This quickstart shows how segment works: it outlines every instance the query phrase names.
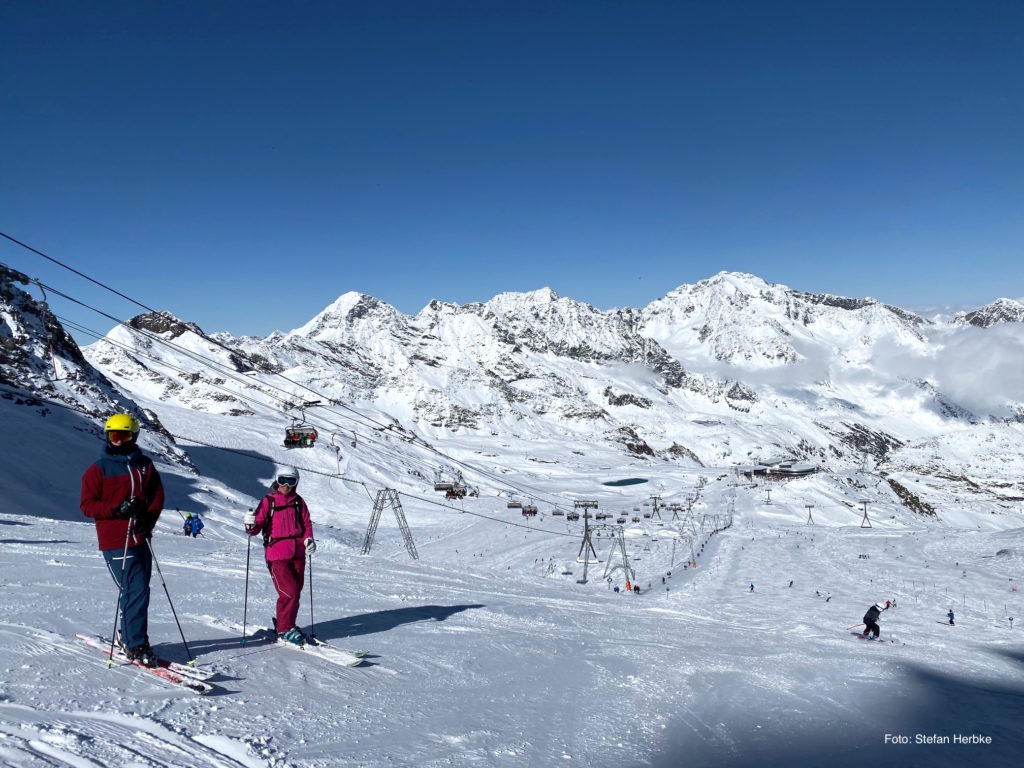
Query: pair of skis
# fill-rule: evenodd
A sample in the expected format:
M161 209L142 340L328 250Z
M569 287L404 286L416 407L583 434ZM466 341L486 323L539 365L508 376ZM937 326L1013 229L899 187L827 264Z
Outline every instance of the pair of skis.
M348 667L356 667L365 663L366 652L359 650L348 650L335 647L321 640L310 638L309 642L299 645L282 640L272 628L259 628L245 638L246 643L253 642L257 643L266 642L272 642L279 646L285 647L324 659L326 661ZM235 627L240 630L241 626Z
M110 653L111 643L109 639L83 634L76 634L76 638L86 645L103 653L108 659L108 664L129 665L160 678L164 682L201 695L208 694L215 689L207 680L218 674L214 671L156 657L156 666L150 667L129 658L121 647L115 644L112 657ZM263 643L268 642L319 658L327 662L348 667L355 667L366 663L366 651L353 651L337 648L322 641L314 639L304 645L296 645L280 639L272 628L262 628L254 631L244 639L248 642ZM228 624L212 617L203 617L210 623L221 628L241 630L241 625Z
M241 640L243 647L249 643L271 643L307 653L342 666L355 667L366 663L367 651L342 649L320 640L311 638L309 642L303 645L296 645L279 639L278 633L271 627L254 628L250 626L245 628L246 633ZM218 629L240 633L244 632L242 624L225 620L209 615L202 615L202 620L209 625Z
M156 658L156 666L150 667L128 658L123 649L115 645L112 657L110 653L111 643L109 639L77 633L76 638L90 647L98 650L107 656L109 664L119 663L132 666L161 678L165 682L201 695L209 693L215 689L207 681L217 673L212 671L160 658Z

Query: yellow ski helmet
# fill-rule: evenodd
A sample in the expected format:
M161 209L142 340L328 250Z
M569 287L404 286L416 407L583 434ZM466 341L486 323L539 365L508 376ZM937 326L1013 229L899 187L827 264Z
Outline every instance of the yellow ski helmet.
M105 427L105 434L114 431L125 431L130 432L133 436L137 436L140 430L140 424L131 414L123 413L113 414L106 422Z

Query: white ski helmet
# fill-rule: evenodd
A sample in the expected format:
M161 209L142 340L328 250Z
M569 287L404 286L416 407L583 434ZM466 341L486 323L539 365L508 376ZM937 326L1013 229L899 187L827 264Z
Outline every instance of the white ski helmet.
M286 484L280 481L283 478L293 478L294 482L289 484L293 488L297 486L300 478L300 474L298 469L290 466L278 466L275 472L274 481L279 485Z
M885 606L882 602L877 602L874 607L881 611L881 610L885 610Z

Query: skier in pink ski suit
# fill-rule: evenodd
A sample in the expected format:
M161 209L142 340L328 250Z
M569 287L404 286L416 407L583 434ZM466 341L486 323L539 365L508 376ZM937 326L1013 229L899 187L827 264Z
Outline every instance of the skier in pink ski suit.
M313 555L316 549L308 507L303 499L294 492L300 477L297 469L283 467L276 475L276 489L263 498L255 511L247 512L244 519L245 529L250 536L264 535L265 557L278 595L275 626L279 638L297 645L304 645L308 639L296 625L300 595L304 580L306 555Z

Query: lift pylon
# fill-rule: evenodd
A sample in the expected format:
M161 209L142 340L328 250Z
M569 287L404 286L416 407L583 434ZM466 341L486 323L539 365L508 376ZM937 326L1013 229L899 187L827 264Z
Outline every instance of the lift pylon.
M579 553L577 557L577 562L584 565L583 577L577 582L583 584L587 583L588 565L592 562L596 563L600 562L591 539L591 529L589 525L590 514L588 509L593 509L598 507L598 503L595 499L590 501L575 501L574 504L575 509L583 509L584 532ZM593 561L589 558L593 554Z
M613 539L610 552L606 561L606 567L604 571L604 578L606 579L617 570L621 568L626 576L627 582L635 583L635 573L629 561L625 545L623 529L621 526L616 526L613 533ZM617 551L621 558L621 563L613 565L613 559Z
M860 527L863 528L871 528L872 526L870 520L868 516L868 500L860 500L863 510L863 518Z
M658 495L651 495L650 498L652 502L652 515L651 517L652 521L656 518L657 520L662 521L662 518L659 512L659 502L661 497Z
M390 506L393 510L407 549L413 560L418 560L418 554L396 489L385 489L378 491L365 537L361 554L368 555L370 551L380 518L385 506Z

